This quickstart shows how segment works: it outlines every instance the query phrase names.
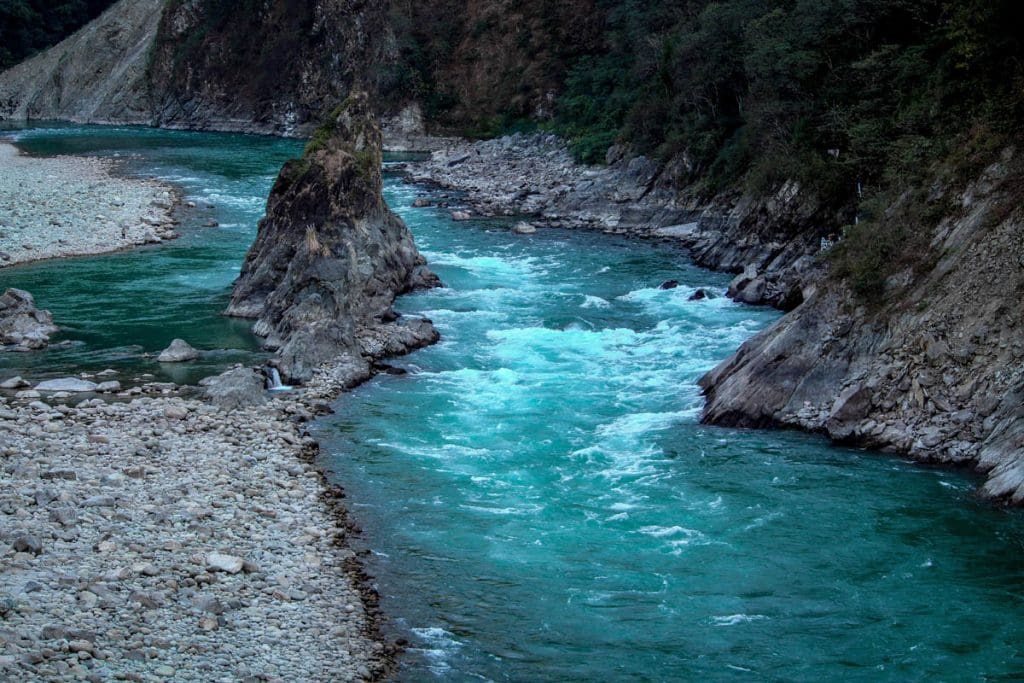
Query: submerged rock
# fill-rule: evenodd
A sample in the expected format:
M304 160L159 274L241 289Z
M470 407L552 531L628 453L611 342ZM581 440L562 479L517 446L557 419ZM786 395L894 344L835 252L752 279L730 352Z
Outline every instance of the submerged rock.
M174 339L169 346L157 356L157 361L162 363L183 362L191 361L200 358L201 353L182 339Z
M713 298L711 294L706 290L701 288L696 290L693 294L688 297L688 301L699 301L708 299Z
M287 381L306 382L320 365L346 357L359 358L361 335L380 324L379 317L389 310L396 296L417 288L436 286L440 283L428 269L403 221L391 211L383 200L381 134L365 93L355 93L332 113L310 143L303 158L286 163L268 199L266 216L260 223L257 239L247 256L226 314L257 319L253 331L266 338L266 347L280 351L280 372Z
M537 228L533 225L527 222L520 222L513 226L512 231L513 233L526 235L533 234L537 232Z
M97 384L83 379L69 377L67 378L55 379L42 382L35 387L36 392L63 392L78 393L93 392L97 390Z
M58 331L49 312L37 308L31 294L23 290L11 288L0 295L0 349L7 347L14 350L40 350L48 345L50 336Z
M19 376L15 376L0 383L0 389L19 389L31 386L30 383Z

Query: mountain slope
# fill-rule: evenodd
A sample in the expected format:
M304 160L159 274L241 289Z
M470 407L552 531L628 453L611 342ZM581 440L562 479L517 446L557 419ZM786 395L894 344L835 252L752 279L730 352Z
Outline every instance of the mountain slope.
M145 76L151 47L157 33L164 0L121 0L95 20L59 44L0 75L0 119L56 119L80 122L149 123L148 89Z

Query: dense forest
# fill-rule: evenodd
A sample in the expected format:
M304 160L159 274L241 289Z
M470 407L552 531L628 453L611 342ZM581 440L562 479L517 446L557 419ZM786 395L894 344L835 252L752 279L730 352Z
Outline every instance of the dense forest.
M63 1L41 0L0 0L0 70L10 67L35 53L60 41L103 12L115 0L69 0Z
M444 81L446 67L488 30L487 17L469 22L458 13L416 16L405 34L397 27L405 61L406 84L421 94L436 122L469 132L497 133L541 124L568 138L578 159L601 164L611 144L626 143L634 153L685 160L690 191L706 195L739 188L761 195L792 179L838 213L837 224L848 224L846 247L838 251L839 269L863 296L877 296L887 275L925 253L921 243L948 208L927 193L939 165L964 178L1019 132L1024 96L1024 4L1014 0L681 0L655 3L638 0L598 0L590 15L578 2L575 20L555 15L561 4L534 0L511 4L550 36L547 53L533 53L543 85L519 76L516 93L531 93L559 79L554 106L540 118L515 98L506 98L499 116L469 123L459 101L461 84ZM895 199L903 197L898 218L891 221Z

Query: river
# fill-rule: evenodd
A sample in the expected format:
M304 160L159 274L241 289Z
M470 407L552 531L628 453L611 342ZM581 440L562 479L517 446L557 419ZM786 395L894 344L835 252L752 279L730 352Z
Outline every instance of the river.
M345 487L394 638L409 640L399 680L598 681L783 680L1008 680L1024 673L1022 608L1024 517L976 501L973 479L955 471L919 467L890 456L835 448L820 439L792 433L730 431L702 426L696 379L778 315L774 311L737 305L720 296L729 278L693 267L679 249L595 234L544 228L532 237L515 235L499 220L452 223L443 209L411 209L412 199L427 192L389 176L386 199L405 218L445 288L402 298L399 310L432 318L444 336L440 344L393 362L410 374L381 376L338 400L336 414L316 423L325 465ZM219 316L280 162L300 149L296 142L254 137L104 128L63 127L21 131L19 144L34 152L119 154L133 171L175 181L195 204L176 243L119 254L0 270L0 286L25 286L65 327L71 348L0 359L0 374L54 374L113 367L125 376L167 372L140 353L157 351L176 335L221 352L168 378L187 382L231 364L263 357L245 324ZM698 286L720 295L710 300L688 300ZM677 290L658 289L668 279L681 281ZM212 216L221 227L201 228Z

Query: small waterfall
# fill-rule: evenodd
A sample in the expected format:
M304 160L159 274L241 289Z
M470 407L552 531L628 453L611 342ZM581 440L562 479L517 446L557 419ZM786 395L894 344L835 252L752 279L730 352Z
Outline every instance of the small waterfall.
M291 390L292 387L283 384L278 369L272 366L268 366L264 368L264 374L267 376L266 385L267 390L274 391L286 391Z

